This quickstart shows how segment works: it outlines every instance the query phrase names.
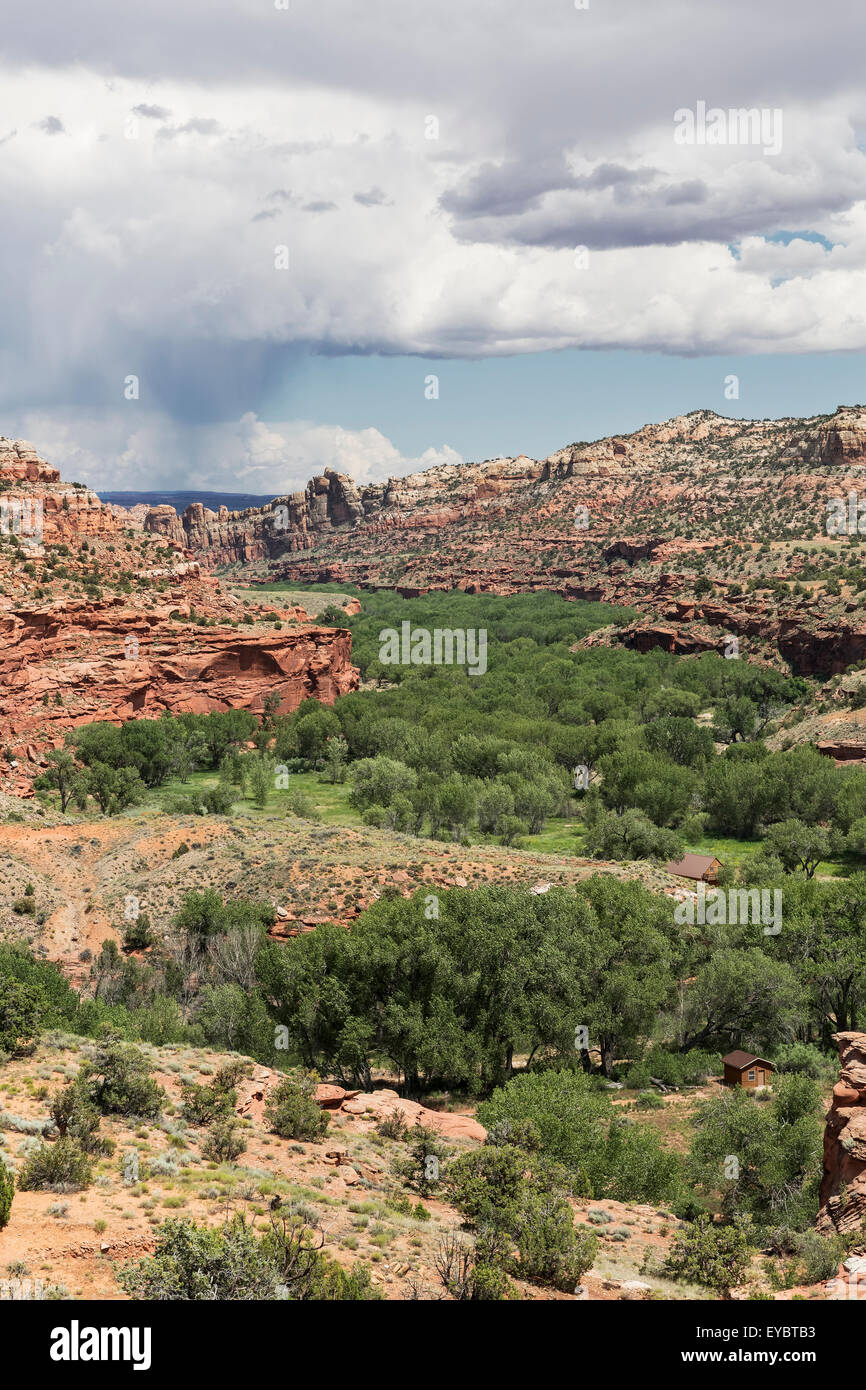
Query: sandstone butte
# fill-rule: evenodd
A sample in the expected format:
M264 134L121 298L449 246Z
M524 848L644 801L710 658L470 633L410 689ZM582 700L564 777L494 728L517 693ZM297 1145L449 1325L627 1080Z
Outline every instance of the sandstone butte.
M27 796L45 750L61 744L68 728L99 719L118 723L132 717L156 717L162 712L203 712L241 706L260 713L269 692L280 695L279 712L288 713L309 696L327 703L357 687L349 631L310 624L303 610L256 603L248 609L213 576L205 573L187 548L143 532L136 518L101 503L97 496L79 484L69 484L24 441L0 441L0 578L0 790Z
M573 598L629 605L640 615L634 621L592 640L688 653L723 649L728 634L743 638L743 656L790 667L802 675L837 673L866 657L866 622L853 592L833 597L809 579L802 541L819 539L833 556L850 553L850 537L827 535L828 501L861 490L866 453L866 407L845 406L831 416L763 421L729 419L704 409L630 434L571 445L539 461L522 456L439 468L360 487L347 475L329 469L298 491L275 499L269 507L215 512L193 503L180 519L171 507L152 508L144 518L145 530L191 552L208 570L243 565L245 574L293 582L330 581L394 588L409 597L437 590L506 593L545 589ZM804 577L803 594L743 589L744 551L767 547L767 577L788 586ZM711 580L712 596L694 594L697 579Z

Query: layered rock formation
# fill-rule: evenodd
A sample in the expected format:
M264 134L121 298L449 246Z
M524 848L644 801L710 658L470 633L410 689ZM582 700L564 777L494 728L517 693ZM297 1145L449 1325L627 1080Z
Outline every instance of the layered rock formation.
M4 534L17 534L23 543L37 548L43 544L68 543L80 538L119 535L123 524L94 493L82 485L62 482L58 470L41 458L30 442L0 437L0 501L6 502L6 513L0 526Z
M48 747L61 744L68 728L98 719L120 722L128 718L244 707L260 713L267 695L279 696L279 712L288 713L309 697L328 703L357 686L348 630L315 626L301 609L242 603L212 576L202 574L200 562L178 544L163 508L163 529L147 535L131 515L107 506L81 485L66 484L27 442L0 439L0 749L0 791L26 795Z
M522 457L443 467L358 488L344 475L328 470L300 492L276 499L268 508L235 513L190 507L181 522L168 508L153 509L144 522L147 529L191 550L208 569L238 563L252 576L302 583L327 581L396 589L409 596L436 590L507 593L545 588L569 597L632 606L642 621L616 640L689 652L718 649L718 629L755 639L755 650L741 655L788 665L801 674L833 674L866 657L866 628L855 587L834 596L814 580L815 553L796 543L808 539L832 560L857 553L848 534L827 534L828 510L862 489L866 442L866 409L843 406L831 416L807 420L743 421L702 410L619 437L571 445L541 461ZM713 593L699 612L700 583Z
M821 1207L817 1225L819 1230L846 1233L858 1230L866 1218L866 1032L844 1032L833 1035L838 1046L841 1066L839 1080L834 1088L832 1104L827 1116L824 1145L823 1176L820 1194Z
M158 715L161 711L198 713L240 707L262 712L266 694L277 693L280 698L279 713L289 713L308 697L328 704L357 686L357 674L351 663L351 640L348 631L301 626L295 631L245 633L237 630L190 627L170 621L168 606L144 614L116 605L78 605L0 615L0 728L8 739L41 741L69 727L99 718L117 722L133 717Z
M217 513L196 502L187 507L181 520L172 507L162 505L149 510L144 521L145 530L164 537L205 557L210 565L246 564L313 548L319 536L337 528L353 525L366 514L359 493L351 478L327 469L325 474L311 479L305 490L275 498L269 507L230 512L222 506Z
M811 622L801 613L756 612L756 605L744 604L725 606L696 603L689 605L678 604L661 614L661 621L646 619L613 630L605 635L604 640L644 652L657 648L679 654L724 653L727 640L731 635L750 639L774 649L796 675L843 673L849 666L866 658L866 617L835 622Z

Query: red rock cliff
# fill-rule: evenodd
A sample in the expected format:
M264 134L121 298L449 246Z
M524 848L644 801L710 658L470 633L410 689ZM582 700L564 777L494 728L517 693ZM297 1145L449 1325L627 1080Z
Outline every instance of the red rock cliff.
M866 1032L843 1032L834 1035L834 1041L838 1044L841 1067L839 1080L834 1088L832 1104L827 1116L824 1145L823 1176L820 1195L821 1207L817 1224L819 1230L847 1233L858 1229L866 1216Z

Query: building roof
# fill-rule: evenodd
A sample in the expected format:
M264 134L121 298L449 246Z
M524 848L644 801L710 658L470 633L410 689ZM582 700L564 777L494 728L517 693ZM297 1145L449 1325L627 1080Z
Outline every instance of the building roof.
M742 1050L734 1050L723 1058L723 1064L731 1066L738 1070L744 1070L758 1062L766 1068L773 1069L773 1064L765 1059L756 1056Z
M666 865L668 872L682 876L699 879L712 867L721 863L715 856L695 854L687 854L681 861L671 862Z

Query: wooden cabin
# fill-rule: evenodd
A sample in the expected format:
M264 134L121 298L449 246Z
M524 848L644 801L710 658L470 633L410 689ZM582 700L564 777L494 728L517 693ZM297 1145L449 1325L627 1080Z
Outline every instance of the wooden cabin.
M703 881L711 884L717 882L718 872L723 864L714 856L694 854L687 854L681 861L671 862L665 866L668 872L697 881Z
M770 1084L773 1069L773 1063L741 1050L734 1050L723 1058L723 1084L727 1086L742 1086L749 1089L753 1089Z

